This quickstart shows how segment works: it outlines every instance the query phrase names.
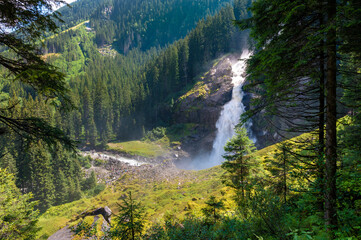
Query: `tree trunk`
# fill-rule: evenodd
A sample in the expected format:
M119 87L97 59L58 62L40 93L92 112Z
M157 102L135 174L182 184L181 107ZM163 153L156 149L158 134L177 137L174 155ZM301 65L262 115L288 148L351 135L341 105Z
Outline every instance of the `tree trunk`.
M330 239L334 238L333 230L337 227L336 194L336 181L337 157L336 120L336 86L337 88L336 79L336 31L335 27L331 27L335 25L336 13L336 0L328 0L328 6L327 10L328 18L328 23L329 29L327 33L327 80L326 87L327 93L326 102L327 106L326 119L326 154L325 175L326 179L325 194L325 213L326 227L330 234Z
M286 151L283 147L283 178L284 184L283 182L284 192L284 203L288 202L287 201L287 173L287 168L286 161L287 157L286 155Z

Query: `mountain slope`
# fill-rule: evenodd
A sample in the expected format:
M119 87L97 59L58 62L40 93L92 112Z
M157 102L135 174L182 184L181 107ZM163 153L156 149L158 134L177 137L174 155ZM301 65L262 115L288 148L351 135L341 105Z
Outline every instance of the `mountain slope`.
M75 226L79 221L78 216L83 212L102 207L108 206L113 212L117 213L117 205L125 195L131 191L133 196L144 205L146 212L146 217L145 221L147 228L156 223L163 223L163 219L167 216L173 215L180 219L186 216L186 214L192 214L199 217L203 214L201 210L205 205L205 201L211 196L215 196L219 199L224 200L226 207L226 212L231 212L236 211L236 205L233 199L235 195L232 189L222 184L223 175L226 172L218 166L212 168L199 171L188 171L176 169L170 165L167 164L163 165L144 165L141 167L127 167L127 170L118 169L120 176L119 180L107 187L105 191L92 198L84 199L63 205L50 208L47 212L42 215L39 221L39 226L43 228L39 234L40 239L45 239L58 230L66 226ZM270 160L277 158L278 147L284 143L280 143L255 152L253 157L258 159L259 163L257 176L262 176L266 181L271 178L272 174L265 168ZM289 179L289 184L296 183L300 180L299 175ZM312 137L308 133L297 138L306 138ZM294 141L298 141L296 138L283 142ZM290 172L299 170L292 168Z
M233 2L229 0L211 0L207 1L199 0L165 0L161 1L157 0L115 0L104 4L96 10L90 19L90 26L96 30L96 41L98 45L113 44L121 53L126 53L131 49L139 47L144 51L154 47L162 47L179 39L185 37L188 32L195 27L197 22L209 15L213 15L223 6L227 3Z
M198 22L196 28L190 31L187 37L176 42L160 51L154 48L145 52L138 48L130 51L125 55L117 53L111 45L106 45L99 48L96 43L99 32L104 31L110 32L117 29L110 17L115 8L108 7L109 18L104 18L105 25L92 27L92 19L89 25L82 25L75 29L66 31L45 41L45 46L43 50L49 62L59 67L68 75L74 101L80 108L63 117L60 126L71 135L84 143L89 143L93 147L100 143L104 146L109 140L129 140L142 137L143 129L149 129L161 125L171 125L171 104L172 98L176 99L182 94L183 90L194 84L194 77L203 71L203 67L212 60L225 53L239 48L239 34L231 23L234 18L234 9L230 6L223 8L216 14ZM106 30L109 22L114 25L110 31ZM149 11L142 14L151 17L153 13ZM164 38L171 42L171 35ZM170 3L174 4L178 1L171 1ZM126 24L132 23L131 19ZM168 26L177 27L172 24ZM190 30L189 26L184 28Z

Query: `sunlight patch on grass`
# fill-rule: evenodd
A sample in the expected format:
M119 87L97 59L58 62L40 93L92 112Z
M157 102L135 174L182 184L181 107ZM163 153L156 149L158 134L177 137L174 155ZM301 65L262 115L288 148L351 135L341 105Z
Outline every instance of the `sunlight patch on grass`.
M112 143L108 143L109 150L132 155L136 155L146 157L156 157L160 156L165 153L166 149L163 149L161 145L154 142L133 141L128 141L130 142Z

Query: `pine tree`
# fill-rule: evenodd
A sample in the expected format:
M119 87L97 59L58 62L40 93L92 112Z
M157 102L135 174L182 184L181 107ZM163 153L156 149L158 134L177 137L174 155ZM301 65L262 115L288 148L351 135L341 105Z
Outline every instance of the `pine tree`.
M340 46L336 47L337 32L336 27L340 23L350 26L356 22L347 17L348 13L337 15L337 10L353 2L332 0L326 1L310 1L255 1L251 8L253 15L250 19L242 22L243 26L251 26L251 36L256 40L257 50L255 55L250 59L248 71L253 87L258 85L257 80L266 90L264 99L257 99L256 112L265 109L273 115L285 117L284 123L290 125L289 129L310 132L319 126L319 144L317 148L319 157L318 170L319 174L318 179L322 178L323 165L325 170L325 195L324 199L325 207L325 222L329 230L331 239L333 230L337 227L336 196L337 148L336 108L337 98L336 92L337 86L337 50L354 44L346 41L340 41ZM326 124L325 163L323 164L323 129L322 123L324 114L326 111ZM325 109L322 109L322 105L325 100ZM318 106L314 102L318 98Z
M93 103L90 93L87 87L85 87L82 95L83 99L83 109L82 107L83 112L82 116L83 120L83 124L85 129L85 136L86 142L90 142L90 145L94 147L96 142L96 128L94 120Z
M0 154L0 168L8 170L6 171L13 174L16 176L17 172L16 161L12 155L8 150L6 147L5 147L3 151L2 150L3 154Z
M110 111L111 109L109 105L110 104L107 87L106 86L102 80L98 80L95 89L93 93L94 97L94 119L96 126L96 128L103 144L104 145L107 143L111 129L111 125L110 123L111 119L111 115Z
M275 189L276 194L283 196L283 202L286 203L287 201L287 196L289 189L288 183L291 158L289 155L290 149L290 144L283 143L278 146L277 151L272 158L266 160L267 165L266 169L272 174L271 184L271 188Z
M79 200L82 196L81 188L78 178L72 179L68 177L69 191L69 201L74 201Z
M18 240L27 239L35 239L39 229L36 225L38 220L38 212L33 210L36 204L36 202L30 202L33 194L21 194L18 188L16 187L14 179L14 175L9 173L5 170L0 168L0 207L1 205L0 214L0 239L20 239Z
M12 85L14 84L13 79L17 79L25 86L32 88L36 93L50 99L58 98L65 109L70 109L73 107L70 99L68 95L69 90L66 86L65 75L53 66L45 62L39 55L39 50L37 45L44 32L48 31L52 33L56 33L57 27L54 20L59 20L59 13L52 11L54 4L57 5L63 3L63 1L53 0L43 0L28 1L20 4L16 1L11 0L2 4L1 12L2 18L2 24L1 28L3 33L0 37L0 47L8 49L5 51L1 51L0 64L8 72L5 78ZM68 147L73 149L75 144L66 134L59 129L54 127L42 118L25 116L24 118L14 118L8 115L14 105L7 105L2 107L0 117L1 121L0 130L0 136L8 131L12 131L25 139L41 139L49 145L53 145L60 141ZM6 29L12 29L8 32Z
M90 190L95 188L97 184L97 180L98 182L96 175L94 171L92 171L89 177L84 180L83 185L83 189L86 190Z
M224 208L224 204L222 200L220 200L218 201L215 196L210 196L208 200L205 202L207 206L204 208L202 208L202 211L206 218L206 221L211 223L213 224L220 219L221 215L218 212Z
M251 6L252 1L250 0L235 0L233 4L234 8L234 10L235 20L238 21L244 18L249 18L251 13L246 10Z
M60 169L58 174L56 178L55 179L54 186L55 184L55 204L58 205L62 204L67 202L69 197L69 187L67 183L67 180L62 170Z
M235 136L230 139L226 144L224 148L227 153L223 156L226 160L222 163L221 167L227 171L223 178L224 183L229 186L235 189L237 194L237 201L240 207L246 202L246 192L250 187L250 183L249 178L251 171L256 165L255 159L251 155L255 148L253 142L248 138L246 128L237 127L235 132L236 132Z
M188 74L188 68L187 64L189 59L189 50L188 41L186 38L185 40L180 42L178 53L179 61L178 59L179 68L178 66L179 71L179 75L180 83L181 87L185 87L188 83L189 79L190 81Z
M111 236L115 239L119 239L123 240L130 239L135 240L133 239L138 239L141 234L144 227L144 210L140 203L135 201L132 197L132 193L130 191L127 198L123 199L123 204L118 204L119 208L119 212L114 219L114 224L111 230Z
M31 148L27 154L28 156L29 165L30 177L26 183L28 192L32 192L34 195L34 199L39 201L38 207L40 211L44 211L53 205L55 198L55 188L52 180L54 177L52 173L51 161L51 157L50 153L46 150L40 141L35 144L31 144Z

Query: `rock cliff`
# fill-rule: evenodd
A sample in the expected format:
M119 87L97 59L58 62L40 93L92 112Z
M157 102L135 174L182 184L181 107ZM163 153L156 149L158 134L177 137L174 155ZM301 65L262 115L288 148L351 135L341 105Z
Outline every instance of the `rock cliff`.
M213 141L215 136L216 124L223 106L226 103L232 99L232 90L233 86L232 81L232 63L238 59L232 55L226 55L219 59L211 66L209 71L198 77L199 79L193 87L193 88L176 100L175 109L176 107L174 119L176 119L177 123L191 123L195 124L194 130L195 133L183 140L183 148L192 155L211 150Z

